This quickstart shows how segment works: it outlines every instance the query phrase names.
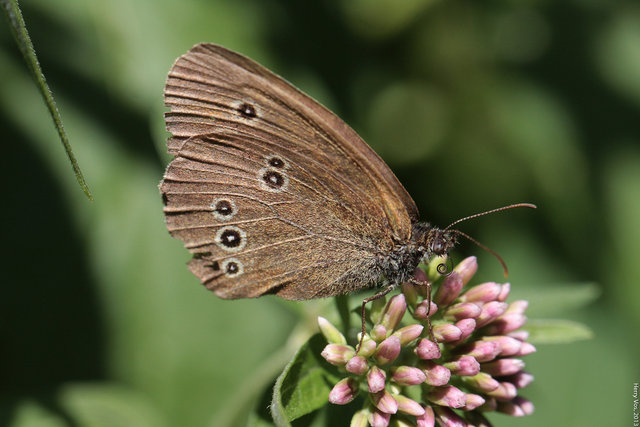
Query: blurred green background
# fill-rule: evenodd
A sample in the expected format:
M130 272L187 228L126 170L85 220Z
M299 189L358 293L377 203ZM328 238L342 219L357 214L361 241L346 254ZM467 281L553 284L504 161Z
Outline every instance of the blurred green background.
M559 345L538 344L538 352L524 359L537 380L521 393L536 404L535 415L518 420L495 414L491 419L499 426L632 426L632 387L640 378L640 260L640 3L631 0L507 1L354 0L314 1L25 0L20 4L45 74L57 100L70 140L96 201L89 202L78 187L51 120L6 25L0 31L0 126L2 130L2 280L0 299L0 426L222 426L250 402L313 327L313 317L331 302L284 303L275 297L224 302L205 290L185 267L190 255L166 231L157 187L166 163L162 91L167 72L174 60L199 41L217 42L252 57L318 99L353 126L389 164L413 196L424 219L443 226L460 217L513 202L536 202L538 211L515 210L466 223L460 228L501 253L510 267L513 298L531 297L530 318L571 319L587 324L594 331L594 339ZM461 244L455 256L479 255L479 280L502 279L501 267L490 255L469 244ZM562 302L562 294L599 294L586 308Z

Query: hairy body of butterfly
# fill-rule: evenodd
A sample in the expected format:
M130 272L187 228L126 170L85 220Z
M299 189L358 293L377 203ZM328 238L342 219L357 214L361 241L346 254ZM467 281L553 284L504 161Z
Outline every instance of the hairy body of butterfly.
M171 108L165 115L168 130L173 134L168 142L169 152L176 157L169 165L160 186L168 228L194 255L188 267L207 287L223 298L257 297L264 294L276 294L284 298L297 300L338 295L374 285L384 276L392 287L409 279L420 261L426 257L446 254L455 243L456 234L418 222L418 212L414 202L386 164L355 132L332 113L282 79L248 58L216 45L199 43L177 60L170 71L165 89L165 104Z

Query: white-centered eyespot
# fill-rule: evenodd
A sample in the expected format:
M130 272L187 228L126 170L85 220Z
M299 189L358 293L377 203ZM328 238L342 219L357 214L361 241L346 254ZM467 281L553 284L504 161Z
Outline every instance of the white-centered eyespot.
M215 241L218 246L224 250L230 252L237 252L243 249L247 240L246 233L241 229L235 226L226 226L219 229L215 237Z

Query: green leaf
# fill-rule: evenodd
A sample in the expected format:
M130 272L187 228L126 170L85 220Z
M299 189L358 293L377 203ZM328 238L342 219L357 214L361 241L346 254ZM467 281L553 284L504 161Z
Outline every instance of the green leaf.
M600 296L601 292L600 287L595 283L580 283L578 284L566 284L549 286L545 286L542 291L530 289L523 291L518 290L514 293L516 298L528 300L529 304L527 311L527 315L540 316L565 312L569 310L583 307L593 302Z
M528 331L530 334L528 341L534 344L546 344L567 343L582 340L591 339L594 333L585 325L574 321L558 319L534 319L529 321L522 329Z
M327 403L330 390L340 377L336 369L325 361L320 354L327 343L321 334L314 334L299 350L277 379L274 389L271 405L271 411L275 424L279 427L290 426L290 422L302 416L310 413L322 407Z
M84 192L91 201L93 199L73 152L64 129L61 118L51 91L47 83L36 56L34 48L30 38L17 0L0 0L7 18L13 36L18 46L41 93L48 108L57 130L64 149L70 161L78 182Z

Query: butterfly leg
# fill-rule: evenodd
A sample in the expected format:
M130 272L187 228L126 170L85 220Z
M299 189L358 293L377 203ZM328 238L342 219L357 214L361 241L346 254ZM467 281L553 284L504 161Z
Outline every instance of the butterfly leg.
M392 291L397 287L398 284L392 283L385 288L381 291L374 295L363 300L361 310L361 316L362 324L360 341L356 350L356 354L360 349L362 344L366 333L366 325L365 312L366 304L370 302L378 299L383 297Z
M422 282L417 280L413 278L409 278L409 282L416 286L426 286L426 290L427 296L426 296L428 308L427 309L426 320L427 318L427 326L429 334L430 339L435 343L437 342L433 334L433 330L430 317L430 313L432 297L432 290L431 283L428 281Z

